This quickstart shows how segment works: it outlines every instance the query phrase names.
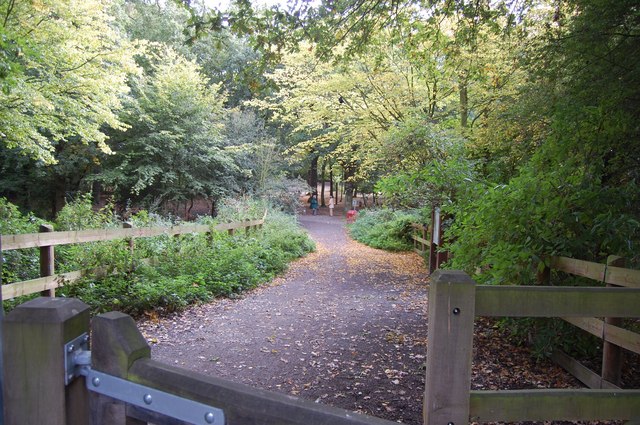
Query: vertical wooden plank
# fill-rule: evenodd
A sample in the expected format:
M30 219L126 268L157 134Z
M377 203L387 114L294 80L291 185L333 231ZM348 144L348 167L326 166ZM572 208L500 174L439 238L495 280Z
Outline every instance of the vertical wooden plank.
M469 410L473 331L473 326L475 315L475 283L464 271L438 270L433 276L430 284L428 306L428 331L426 377L424 404L424 425L454 424L459 425L469 423Z
M44 246L39 248L40 252L40 277L52 276L54 273L54 246ZM53 226L46 224L41 224L39 230L40 233L46 233L53 232ZM55 297L55 290L54 288L40 292L42 296Z
M130 271L133 271L134 267L134 254L135 244L134 237L132 236L128 238L127 239L127 244L129 248L129 253L131 257ZM133 224L130 222L124 222L121 226L125 229L129 229L133 228Z
M437 240L436 231L436 227L435 223L436 217L436 212L435 208L432 208L431 230L431 234L429 250L429 273L432 274L437 268L437 249L436 238Z
M606 335L602 335L605 339L603 346L602 373L602 378L617 386L620 386L623 357L623 353L620 347L613 343L606 340ZM617 256L609 256L607 260L607 266L624 267L625 265L625 259ZM620 327L622 324L622 318L605 318L605 323L611 325ZM608 282L607 287L617 287L617 285L609 284ZM605 268L605 281L607 272ZM605 333L607 327L605 325Z
M125 379L128 377L128 370L132 363L141 358L150 358L150 348L143 336L139 332L132 318L125 314L118 312L111 312L94 317L92 324L92 369ZM91 425L141 425L147 423L134 418L127 417L124 403L92 392L91 397Z
M78 378L65 387L64 345L89 330L89 307L77 299L41 297L20 305L8 314L4 321L3 339L4 373L3 391L5 403L4 416L4 424L9 425L42 424L53 425L83 425L87 423L89 415L89 407L84 378Z
M228 234L231 236L233 236L235 232L235 229L231 228L229 229L228 230ZM231 223L230 221L229 223Z

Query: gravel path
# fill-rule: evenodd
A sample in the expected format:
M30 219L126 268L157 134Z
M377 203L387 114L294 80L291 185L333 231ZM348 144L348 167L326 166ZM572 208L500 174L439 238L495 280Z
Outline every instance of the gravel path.
M348 238L342 217L314 216L300 216L300 221L317 243L318 251L292 264L288 272L268 285L246 294L240 299L221 299L210 304L194 307L181 314L158 320L140 321L140 328L151 343L154 358L199 372L262 388L299 396L307 399L410 424L420 424L422 420L422 400L426 343L426 318L427 272L420 257L412 253L395 254L369 248Z

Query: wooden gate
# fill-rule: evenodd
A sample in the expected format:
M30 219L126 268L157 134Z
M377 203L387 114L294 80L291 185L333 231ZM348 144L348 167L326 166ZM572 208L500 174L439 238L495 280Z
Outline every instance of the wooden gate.
M5 408L5 425L138 425L150 423L157 425L207 424L340 425L390 425L395 423L340 409L199 374L155 361L150 358L150 348L130 316L117 312L100 315L92 319L90 363L84 364L82 360L89 353L77 348L89 339L89 313L88 306L76 299L42 297L22 304L5 317L4 338L5 378L4 382ZM111 397L94 390L115 381L122 394ZM168 406L162 399L176 403ZM188 422L184 417L196 417ZM220 420L219 410L225 419Z

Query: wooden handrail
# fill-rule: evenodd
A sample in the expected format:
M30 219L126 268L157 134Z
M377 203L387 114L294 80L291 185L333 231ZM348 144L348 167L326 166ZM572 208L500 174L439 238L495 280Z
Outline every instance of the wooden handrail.
M3 251L28 248L41 247L112 240L116 239L150 237L165 235L173 236L174 235L194 233L204 233L212 231L220 231L240 229L263 224L264 219L230 223L222 223L213 227L206 225L189 225L166 227L126 228L103 229L76 231L63 231L59 232L6 235L0 236Z

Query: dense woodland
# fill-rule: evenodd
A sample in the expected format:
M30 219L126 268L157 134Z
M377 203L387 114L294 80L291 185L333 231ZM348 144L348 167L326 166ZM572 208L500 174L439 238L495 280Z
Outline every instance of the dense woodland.
M446 245L453 254L451 266L472 272L479 281L497 284L531 283L544 255L553 254L598 261L613 253L627 258L630 265L637 264L640 233L640 50L640 5L635 0L505 0L501 1L369 0L298 2L267 8L253 8L248 0L237 0L226 10L209 9L202 1L123 0L1 0L0 5L0 194L25 211L52 218L69 202L91 192L94 202L109 200L119 209L188 210L194 201L206 201L213 215L222 199L244 195L264 197L281 206L293 205L300 192L322 180L345 185L347 205L355 193L380 193L388 208L414 211L426 218L434 205L447 214Z

